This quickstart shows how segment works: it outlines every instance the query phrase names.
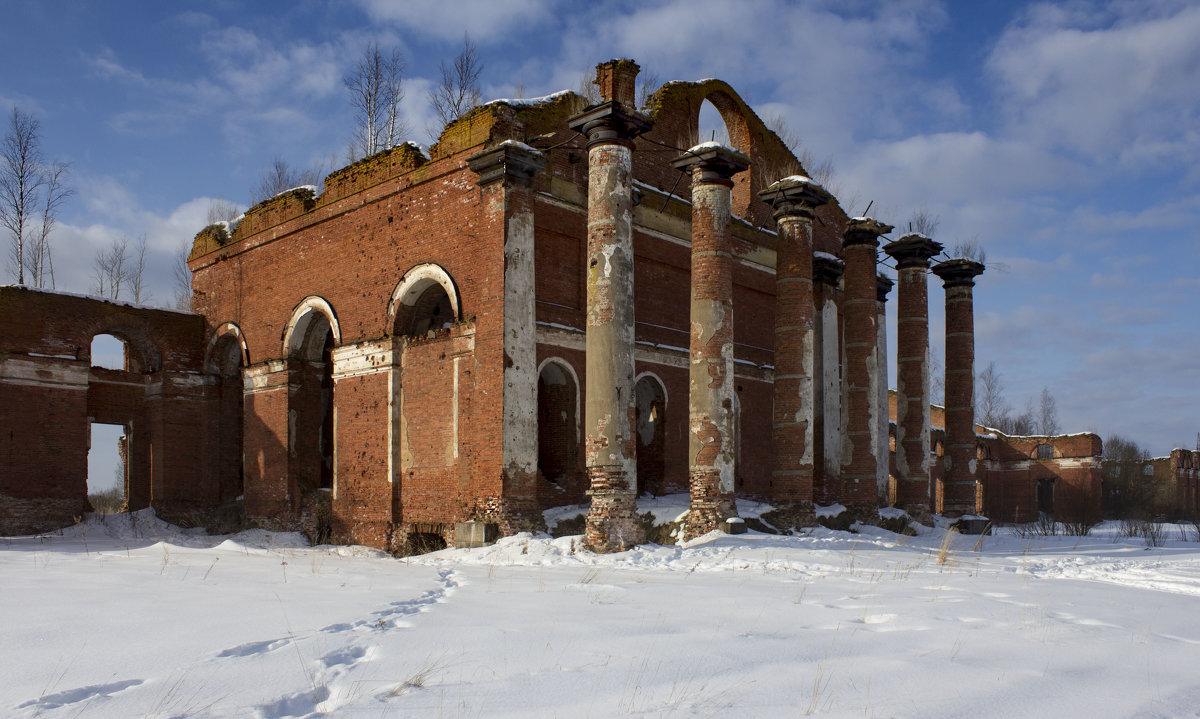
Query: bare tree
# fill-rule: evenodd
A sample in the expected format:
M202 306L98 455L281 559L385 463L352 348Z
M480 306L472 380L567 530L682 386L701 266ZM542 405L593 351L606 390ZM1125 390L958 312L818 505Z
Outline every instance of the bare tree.
M930 385L930 402L937 405L945 406L945 377L940 364L936 357L931 356L929 365Z
M133 302L138 304L149 300L149 293L144 286L145 263L147 248L147 237L144 232L139 238L132 257L129 258L126 280L131 293Z
M26 251L27 234L32 230L33 216L39 203L39 194L42 184L39 128L40 124L37 119L13 106L9 128L0 147L0 224L11 234L12 256L19 285L25 285Z
M848 213L858 201L858 193L845 193L836 179L834 165L831 158L819 159L802 141L799 135L787 123L781 114L772 114L764 118L764 124L774 132L795 157L795 161L785 159L765 168L766 182L772 182L791 175L805 174L836 196L846 195L844 200L839 197L839 203Z
M284 191L305 185L317 185L319 173L315 169L301 170L291 167L288 162L276 155L270 167L261 173L258 181L251 192L251 204L257 204L271 198Z
M470 40L468 35L464 34L463 47L450 66L446 65L445 61L440 62L441 82L429 92L429 99L444 127L479 105L481 98L479 78L484 67L479 58L476 46Z
M403 98L402 76L405 66L403 56L395 48L387 55L373 42L368 44L362 56L351 70L342 80L349 93L351 104L354 110L356 126L349 146L350 160L370 156L395 145L406 131L399 117L399 105Z
M935 234L940 224L940 217L930 211L926 208L922 208L913 212L908 221L907 220L908 231L931 237Z
M638 110L647 110L649 107L649 101L653 94L660 88L662 84L657 73L650 71L644 71L639 74L639 80L636 91L636 105Z
M976 415L983 426L999 429L1003 429L1000 425L1005 423L1009 410L1003 396L1004 389L1002 380L994 362L990 362L985 369L980 372L977 377L978 389L976 396L978 405L976 411Z
M595 82L596 76L594 72L586 70L581 74L578 92L585 100L587 105L596 105L603 101L599 86Z
M172 268L172 281L174 293L174 308L185 312L191 310L192 290L191 282L192 278L192 273L187 263L187 259L190 253L191 246L184 242L176 253Z
M226 200L218 199L210 202L206 215L206 226L221 222L228 222L233 220L239 216L242 212L238 205Z
M1038 421L1038 430L1040 434L1049 436L1058 434L1060 430L1057 418L1056 403L1053 395L1049 392L1048 387L1044 387L1040 396L1040 401Z
M127 280L129 273L128 238L123 235L114 239L108 248L103 248L97 252L93 267L93 293L98 297L115 300L120 299L121 291Z
M53 258L50 236L56 222L58 213L62 205L75 192L64 183L70 167L65 163L53 163L43 169L42 175L43 183L42 212L40 229L35 238L29 269L34 286L41 288L48 286L53 289L55 285Z

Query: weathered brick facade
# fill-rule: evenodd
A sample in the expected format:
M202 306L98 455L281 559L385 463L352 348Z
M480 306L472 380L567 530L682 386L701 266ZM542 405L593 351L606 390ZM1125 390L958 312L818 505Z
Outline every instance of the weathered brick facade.
M480 520L506 533L542 527L542 508L591 500L586 539L598 550L622 549L643 539L635 508L638 493L692 492L689 536L710 530L736 513L736 497L773 501L799 523L812 521L813 504L842 502L864 518L896 496L894 477L902 476L900 503L922 512L934 506L943 467L930 453L925 271L934 243L922 237L901 246L901 384L905 394L902 472L887 458L887 344L883 310L891 280L878 275L877 239L891 228L862 218L849 223L834 198L809 178L789 150L724 82L667 83L640 110L633 107L637 64L618 59L597 68L603 103L592 106L570 91L533 101L495 101L449 124L428 154L404 144L331 173L320 195L301 187L258 204L235 224L216 224L198 233L191 254L194 314L141 310L85 299L5 287L0 295L4 446L0 532L35 531L82 513L88 417L130 427L130 506L153 505L170 518L238 503L248 522L401 551L453 542L456 523ZM1091 449L1055 442L1066 454L1053 460L1017 459L1027 448L1018 439L978 441L980 469L956 486L955 506L1023 520L1035 511L1042 466L1059 480L1058 497L1092 497ZM135 360L125 373L88 367L86 347L99 331L125 338ZM704 99L722 112L733 148L697 145L698 116ZM959 402L953 415L962 425L968 388L948 382ZM959 436L954 457L970 451ZM969 361L946 365L970 373ZM947 324L969 328L968 316Z

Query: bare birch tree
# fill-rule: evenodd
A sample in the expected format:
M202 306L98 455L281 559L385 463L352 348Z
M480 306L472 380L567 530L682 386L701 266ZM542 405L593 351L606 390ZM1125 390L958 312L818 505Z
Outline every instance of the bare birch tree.
M440 64L441 82L429 92L429 99L444 127L479 105L482 98L479 85L479 78L484 67L479 58L477 48L464 33L463 48L449 67L443 60Z
M980 423L987 427L1002 429L1000 425L1005 423L1009 410L1003 396L1004 389L1000 373L997 369L994 362L990 362L978 375L977 379L978 385L976 395L978 404L976 414Z
M33 217L39 203L39 194L42 184L39 129L41 125L37 119L14 106L10 118L9 128L0 147L0 223L11 235L11 257L19 285L25 285L26 253L26 243L33 228Z
M144 232L139 238L133 254L129 259L126 277L126 281L134 303L140 304L150 299L149 293L144 286L145 265L147 248L147 237Z
M114 239L109 247L103 248L97 252L93 267L93 278L92 290L95 295L102 298L114 300L120 299L122 289L126 284L129 272L128 238L123 235Z
M1060 430L1057 418L1056 403L1055 399L1048 389L1048 387L1044 387L1040 396L1040 400L1038 422L1038 430L1040 434L1050 436L1058 434Z
M403 98L402 77L405 66L402 54L395 48L387 55L373 42L368 44L361 58L342 81L349 93L356 124L349 147L350 160L369 156L394 146L407 131L399 117L399 105Z
M65 184L65 179L70 167L65 163L54 163L45 167L42 174L43 188L40 229L35 238L29 269L34 286L40 288L49 287L53 290L56 285L54 276L53 255L50 237L57 220L58 213L63 203L74 194L74 190Z

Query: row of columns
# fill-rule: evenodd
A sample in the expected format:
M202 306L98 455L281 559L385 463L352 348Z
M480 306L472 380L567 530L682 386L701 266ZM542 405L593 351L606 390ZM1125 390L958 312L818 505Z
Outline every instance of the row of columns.
M758 196L772 205L777 226L772 488L775 500L803 518L813 513L815 463L819 454L827 485L822 489L860 516L869 516L886 499L889 470L887 362L884 305L892 281L876 272L879 238L894 228L869 218L850 219L844 239L844 268L822 257L814 270L813 218L833 197L810 178L797 176L778 181ZM596 551L620 551L641 542L645 536L636 516L632 198L632 139L649 129L647 119L632 109L637 64L625 59L599 65L597 80L606 101L570 119L568 126L586 136L589 159L588 181L585 460L591 499L584 540ZM689 366L689 466L691 505L684 532L686 538L709 532L737 513L734 495L733 272L730 227L732 177L750 165L742 152L709 144L694 147L673 163L692 177L692 246ZM943 245L913 233L882 248L897 261L899 289L896 478L896 505L920 516L930 512L929 356L927 276L930 260ZM974 510L973 338L971 288L983 265L967 260L949 260L933 269L947 283L947 447L942 511L962 514ZM814 306L814 274L831 288L844 271L841 354L816 349L839 344L836 310L828 317ZM844 363L842 382L826 382L826 363Z

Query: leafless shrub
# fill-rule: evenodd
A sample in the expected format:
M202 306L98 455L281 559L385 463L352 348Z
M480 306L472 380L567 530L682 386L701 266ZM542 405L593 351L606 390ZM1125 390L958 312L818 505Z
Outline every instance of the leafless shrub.
M255 205L290 189L306 185L318 185L320 180L318 171L312 168L305 170L291 167L289 163L277 155L270 166L260 174L258 181L251 191L251 203ZM229 221L234 217L222 217L218 219ZM213 209L210 204L210 214Z
M123 486L114 486L109 489L89 494L88 498L94 511L101 514L115 514L125 511L125 499Z
M933 237L940 225L940 217L926 208L920 208L912 213L907 222L907 231L917 233L929 237Z

